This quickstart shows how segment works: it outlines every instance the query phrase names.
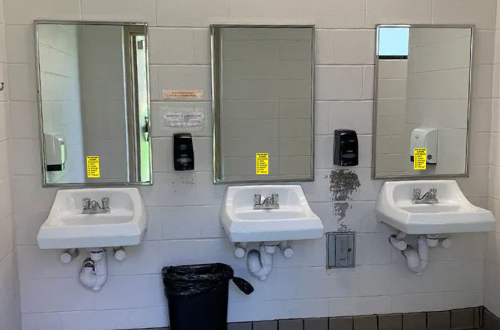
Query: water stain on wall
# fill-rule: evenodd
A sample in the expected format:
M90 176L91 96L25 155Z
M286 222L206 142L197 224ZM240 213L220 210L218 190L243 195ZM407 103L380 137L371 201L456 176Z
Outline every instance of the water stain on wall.
M348 201L352 199L351 197L353 193L357 191L361 186L358 176L356 173L349 170L340 169L338 170L332 170L328 178L330 185L330 192L332 193L333 213L337 218L338 228L339 231L348 231L349 229L345 221L348 210L352 208L352 206Z

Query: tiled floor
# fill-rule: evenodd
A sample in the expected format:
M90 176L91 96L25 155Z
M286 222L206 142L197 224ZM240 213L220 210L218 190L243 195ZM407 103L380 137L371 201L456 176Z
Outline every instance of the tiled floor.
M264 321L240 323L232 323L228 325L228 330L482 330L500 330L500 319L482 307L446 311L413 313L401 314L375 315L362 316L308 319L275 320L273 321ZM167 328L158 328L156 329L141 329L144 330L170 330Z

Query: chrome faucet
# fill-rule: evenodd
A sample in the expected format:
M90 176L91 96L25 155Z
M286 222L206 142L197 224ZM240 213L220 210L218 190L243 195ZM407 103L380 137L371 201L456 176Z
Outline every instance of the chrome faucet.
M279 198L278 194L273 193L270 197L266 197L262 203L262 196L259 194L255 194L254 197L254 207L252 207L256 210L261 209L267 210L274 209L279 209Z
M412 203L415 204L438 204L439 202L436 196L437 194L437 190L438 189L432 188L422 196L420 196L421 194L421 190L419 189L414 189L413 192L413 196Z
M102 201L102 207L97 200L92 200L89 198L84 198L82 202L83 210L82 209L82 214L95 214L108 213L110 212L109 199L108 197L104 197L101 201Z

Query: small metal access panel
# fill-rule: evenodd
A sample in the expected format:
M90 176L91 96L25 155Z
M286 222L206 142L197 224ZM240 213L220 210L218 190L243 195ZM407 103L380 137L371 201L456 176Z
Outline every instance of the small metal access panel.
M327 234L327 268L351 268L355 267L355 232L332 232Z

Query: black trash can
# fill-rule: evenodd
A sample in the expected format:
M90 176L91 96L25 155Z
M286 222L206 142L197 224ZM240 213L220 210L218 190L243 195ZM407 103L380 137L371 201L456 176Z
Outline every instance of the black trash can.
M229 265L218 263L214 264L192 265L164 267L162 271L162 276L169 308L170 330L227 330L227 324L228 296L229 288L229 281L233 280L237 287L246 294L251 294L254 290L251 284L242 278L234 277L234 271Z

